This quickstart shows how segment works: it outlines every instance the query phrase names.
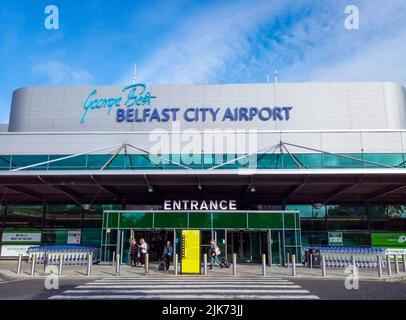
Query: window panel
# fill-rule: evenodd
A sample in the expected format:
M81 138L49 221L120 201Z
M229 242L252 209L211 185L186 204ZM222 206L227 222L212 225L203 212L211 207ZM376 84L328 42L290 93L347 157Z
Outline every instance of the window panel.
M369 163L364 163L364 166L368 168L378 168L383 166L379 166L378 164L395 167L404 167L404 159L403 154L364 154L364 159L373 163ZM377 165L373 164L377 162Z
M327 208L328 218L329 220L336 219L367 219L367 212L366 207L362 206L356 206L332 205L328 205Z
M341 157L336 155L330 154L323 154L322 158L322 162L323 168L361 168L363 167L363 163L361 160L363 159L363 155L361 154L343 154L345 157ZM349 157L353 158L355 159L344 158ZM358 160L354 160L356 159L360 159Z
M68 204L70 205L49 205L46 207L45 222L45 228L76 228L80 229L82 226L82 208L77 205Z
M78 156L70 158L63 160L59 160L48 164L49 170L84 170L86 167L86 162L87 160L85 155L81 155L83 156ZM50 160L60 159L65 157L68 155L50 155Z
M5 222L5 227L10 228L28 227L29 228L42 228L43 210L43 206L39 205L18 205L14 206L8 206L7 211Z

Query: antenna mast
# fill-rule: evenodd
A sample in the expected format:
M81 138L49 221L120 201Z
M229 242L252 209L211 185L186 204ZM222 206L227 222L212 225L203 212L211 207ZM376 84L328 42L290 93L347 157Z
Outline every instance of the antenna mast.
M136 63L134 63L134 67L132 79L132 83L134 84L136 83L136 79L137 67Z
M276 107L277 105L277 92L278 76L278 72L279 71L275 70L275 76L274 80L275 78L274 85L274 103Z

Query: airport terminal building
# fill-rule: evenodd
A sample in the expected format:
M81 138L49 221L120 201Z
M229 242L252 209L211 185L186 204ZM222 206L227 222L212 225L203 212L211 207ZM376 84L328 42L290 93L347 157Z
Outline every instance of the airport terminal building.
M406 92L402 86L394 83L310 83L199 85L149 85L137 83L125 87L111 86L71 87L29 87L17 89L13 94L9 124L0 131L0 206L1 258L14 257L28 246L35 244L86 244L100 247L103 261L110 261L114 252L120 252L125 263L130 239L144 237L151 246L151 259L158 257L164 239L174 239L178 248L180 231L186 229L201 229L202 249L214 237L226 257L236 252L240 262L258 262L262 253L266 253L269 262L282 265L289 253L299 256L302 246L353 246L406 248Z

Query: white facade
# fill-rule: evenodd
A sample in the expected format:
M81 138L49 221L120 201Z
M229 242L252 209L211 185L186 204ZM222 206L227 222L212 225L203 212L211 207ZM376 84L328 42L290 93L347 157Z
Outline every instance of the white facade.
M147 89L156 97L147 108L180 108L179 116L181 129L193 128L199 130L210 128L217 129L298 130L315 130L406 129L406 91L400 84L386 83L299 83L266 84L206 85L160 85L148 86ZM96 86L94 87L31 87L18 89L14 91L9 126L9 131L14 132L110 132L125 131L148 132L156 128L172 130L172 122L116 122L116 106L107 114L107 108L89 111L83 124L81 122L87 97L95 88L97 92L92 98L110 98L122 96L124 100L126 95L122 91L123 87L111 86ZM226 108L247 107L263 107L287 106L291 107L289 119L262 121L255 117L252 121L230 121L212 120L188 122L182 118L181 112L191 107L198 108L220 108L220 115Z
M8 132L0 132L1 155L60 155L86 153L92 151L97 154L109 154L122 144L129 144L137 148L130 148L128 152L137 154L145 151L166 154L163 150L155 150L154 130L169 130L169 153L190 153L182 149L193 139L193 153L213 154L213 146L208 146L203 142L207 135L203 129L219 130L214 133L229 144L220 153L280 153L281 149L273 148L283 142L289 144L288 148L290 153L313 153L321 151L335 153L406 153L406 93L402 86L392 83L298 83L294 84L279 84L274 89L274 84L153 86L146 88L156 97L147 108L161 109L174 106L180 109L179 115L188 108L217 107L222 113L226 108L243 107L262 107L291 106L289 119L263 121L257 118L250 121L224 121L218 116L217 122L209 118L204 121L187 122L179 116L181 126L173 127L173 122L116 122L115 107L109 115L106 108L91 110L87 113L84 123L81 123L86 99L95 88L99 91L92 98L125 97L120 87L67 87L22 88L14 91ZM238 132L231 133L223 131L229 129L256 130L255 142L251 141L242 149L237 149L242 144L237 141ZM173 151L174 139L181 139L180 150ZM181 131L181 137L177 136L173 129ZM183 129L188 129L186 136L182 136ZM156 132L155 138L161 134Z

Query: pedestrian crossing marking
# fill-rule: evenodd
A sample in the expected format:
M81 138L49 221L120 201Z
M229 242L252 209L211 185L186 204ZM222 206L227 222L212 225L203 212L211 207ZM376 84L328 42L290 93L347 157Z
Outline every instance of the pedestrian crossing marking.
M299 300L308 300L319 299L317 295L312 295L309 291L304 289L290 280L281 278L225 278L138 278L105 277L94 281L79 285L72 289L66 290L61 294L52 296L48 299L57 300L101 300L105 299L112 300L130 300L134 299L141 300L173 299L190 300L208 299L223 300L238 299L255 300L275 300L273 299L286 300L292 299Z

